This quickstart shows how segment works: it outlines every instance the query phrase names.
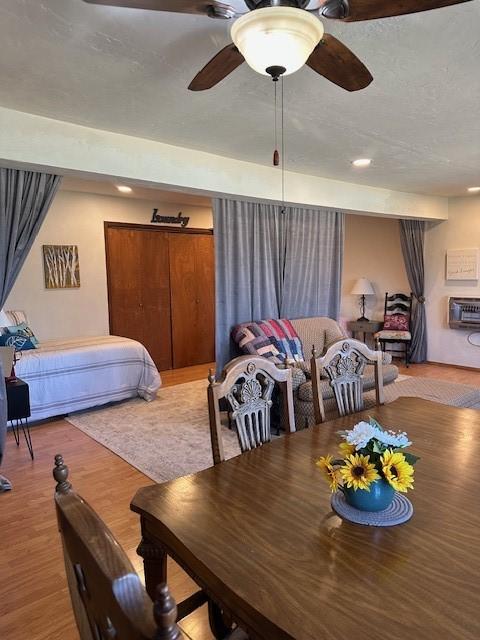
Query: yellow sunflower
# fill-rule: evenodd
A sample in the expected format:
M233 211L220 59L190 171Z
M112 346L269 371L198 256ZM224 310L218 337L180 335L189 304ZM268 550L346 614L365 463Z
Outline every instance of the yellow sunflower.
M344 483L348 488L369 490L372 482L380 478L373 463L370 463L370 455L352 454L346 457L344 466L340 467L340 472L343 478Z
M349 444L348 442L344 441L339 444L339 452L342 457L343 458L347 458L346 457L355 453L356 449L355 450L355 445Z
M382 470L386 479L393 488L400 492L407 492L408 489L413 489L414 477L413 479L414 470L413 466L408 463L402 453L389 450L387 450L382 454L381 459Z
M333 457L330 453L329 455L322 457L316 461L316 465L323 473L325 477L329 483L332 493L338 490L339 484L336 471L332 465Z

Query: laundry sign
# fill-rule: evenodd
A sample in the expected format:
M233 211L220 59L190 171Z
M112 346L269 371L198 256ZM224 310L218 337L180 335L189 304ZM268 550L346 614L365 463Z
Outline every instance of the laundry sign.
M186 227L188 224L190 218L187 216L182 216L182 212L179 212L177 216L170 216L160 215L158 212L158 208L154 208L152 214L151 223L168 224L172 224L179 225L182 227Z
M446 269L446 280L477 280L479 276L478 274L479 252L478 248L471 249L447 250Z

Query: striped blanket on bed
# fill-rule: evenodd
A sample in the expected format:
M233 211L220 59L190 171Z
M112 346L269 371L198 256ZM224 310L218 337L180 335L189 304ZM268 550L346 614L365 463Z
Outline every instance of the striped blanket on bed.
M156 367L144 346L138 342L127 338L112 336L77 338L41 342L37 349L23 352L15 367L16 375L29 384L32 421L65 414L124 399L139 396L147 400L153 400L161 384L161 379Z

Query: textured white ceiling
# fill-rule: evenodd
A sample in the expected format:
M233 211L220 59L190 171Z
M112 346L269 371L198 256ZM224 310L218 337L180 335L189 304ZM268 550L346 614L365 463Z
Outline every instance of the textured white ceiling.
M78 0L0 0L0 106L160 141L269 165L273 146L273 84L253 71L245 64L210 92L192 93L186 89L193 76L216 52L230 41L228 23L203 17L93 6ZM342 39L369 67L376 80L366 90L353 94L343 91L306 68L285 79L287 168L294 171L399 190L442 195L462 195L467 187L480 184L480 0L423 14L348 25L325 20L326 30ZM355 170L350 164L351 159L367 156L375 161L368 170Z

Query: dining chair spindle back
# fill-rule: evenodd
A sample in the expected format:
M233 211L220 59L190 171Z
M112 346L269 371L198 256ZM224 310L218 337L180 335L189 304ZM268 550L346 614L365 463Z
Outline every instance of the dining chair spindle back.
M236 429L242 453L271 441L271 421L272 393L277 382L283 393L283 412L286 430L290 432L295 431L292 383L292 374L290 369L281 369L265 358L258 356L239 356L226 365L218 382L211 371L209 376L208 399L211 439L214 465L222 462L225 458L221 430L221 416L220 401L224 398L231 410L231 417Z
M367 364L374 364L375 379L376 405L384 404L383 389L382 360L382 352L369 349L364 343L353 339L341 339L330 346L322 357L319 357L314 346L312 350L311 368L313 395L314 413L316 423L325 422L325 409L321 389L321 379L322 375L327 377L332 387L339 415L343 416L363 410L364 406L362 375Z

